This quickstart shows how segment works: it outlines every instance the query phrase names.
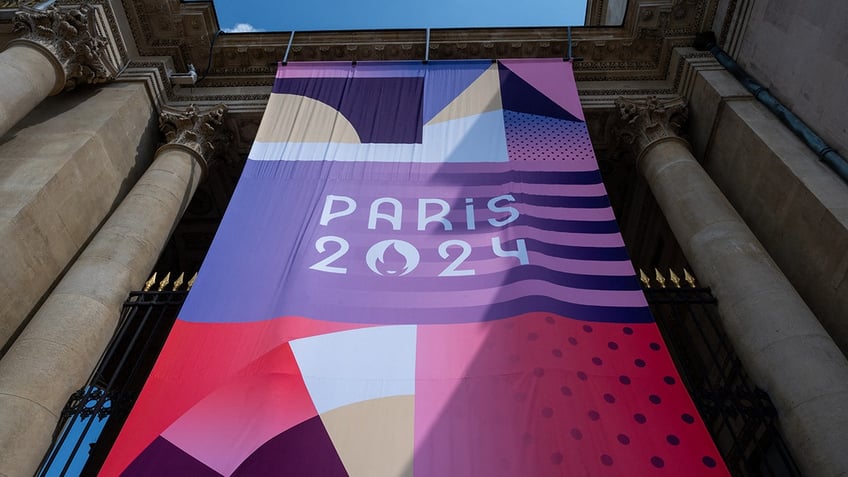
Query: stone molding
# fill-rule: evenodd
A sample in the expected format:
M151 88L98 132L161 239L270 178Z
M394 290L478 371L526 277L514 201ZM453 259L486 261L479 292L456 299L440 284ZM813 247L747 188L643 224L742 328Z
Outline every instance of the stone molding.
M199 110L192 104L184 109L164 108L159 117L159 126L164 135L167 142L158 152L171 148L187 149L192 152L206 173L209 165L220 152L224 151L229 140L229 135L227 129L224 125L224 116L228 107L222 103L209 109Z
M688 143L678 135L688 117L688 108L685 100L679 97L665 100L661 100L654 95L643 99L630 99L621 97L614 103L619 114L619 120L616 124L617 134L622 144L630 148L636 158L637 165L642 157L650 147L660 142L671 140L681 141L689 147Z
M112 80L116 73L115 68L104 56L108 43L106 38L97 31L95 13L94 9L86 5L73 8L57 8L53 6L40 10L26 6L17 12L14 21L13 31L21 36L11 43L20 43L25 42L37 45L55 60L54 66L58 65L57 73L61 73L51 94L71 90L81 84L98 84Z
M174 89L168 77L168 71L173 71L173 66L170 57L148 57L141 61L131 61L114 80L118 82L141 82L145 84L151 100L159 112L166 104L178 109L183 108L190 104L200 101L190 101L184 104L178 104L173 101ZM222 101L216 101L210 104L214 105Z
M171 57L173 71L185 71L188 63L194 64L203 79L190 87L172 86L164 92L164 103L175 106L188 104L209 105L224 102L231 106L231 114L263 108L268 93L256 93L257 88L269 90L274 81L276 64L284 57L292 32L274 32L217 35L219 27L211 2L172 0L119 0L140 56L133 59L130 66L149 62L148 58ZM682 65L675 53L675 48L691 46L696 33L730 20L731 14L717 19L717 9L728 0L627 0L627 12L622 25L574 27L573 32L573 55L583 59L573 63L582 98L592 100L590 107L600 107L613 112L613 98L620 96L667 95L678 94ZM429 54L430 60L538 57L563 57L569 49L565 27L533 27L523 28L431 29ZM422 60L426 54L426 32L423 28L404 30L295 32L289 57L289 61ZM594 0L594 4L601 5L607 0Z

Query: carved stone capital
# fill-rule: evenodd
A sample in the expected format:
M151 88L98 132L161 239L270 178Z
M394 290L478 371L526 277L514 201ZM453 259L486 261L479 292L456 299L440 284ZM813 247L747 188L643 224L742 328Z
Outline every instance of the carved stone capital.
M662 101L654 96L639 100L634 100L621 97L615 101L619 114L619 119L616 125L616 132L622 144L631 148L638 161L647 149L653 144L666 140L676 140L686 142L678 135L688 116L688 109L685 101L681 98Z
M21 36L13 42L30 42L45 50L55 61L54 65L57 69L57 83L52 94L73 89L80 84L97 84L112 80L116 73L114 67L106 58L107 39L97 31L95 13L94 9L86 5L73 8L58 8L53 6L40 10L25 6L17 12L14 21L13 31Z
M230 136L222 121L227 108L223 103L201 112L192 104L183 110L169 109L163 109L159 117L159 129L164 133L167 143L163 148L172 147L186 148L194 152L204 170L220 151L224 151Z

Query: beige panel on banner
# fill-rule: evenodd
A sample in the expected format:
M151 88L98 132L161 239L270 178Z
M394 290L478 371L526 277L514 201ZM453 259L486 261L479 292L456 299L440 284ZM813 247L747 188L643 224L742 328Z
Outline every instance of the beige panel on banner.
M256 142L329 143L361 143L359 136L352 124L338 111L325 103L304 96L285 94L270 94L266 111L256 136Z
M442 122L481 114L501 109L502 105L499 85L500 79L497 64L493 64L479 77L434 117L426 124L430 125Z
M320 416L341 459L350 477L411 477L414 436L414 396L397 396L365 401L335 409Z

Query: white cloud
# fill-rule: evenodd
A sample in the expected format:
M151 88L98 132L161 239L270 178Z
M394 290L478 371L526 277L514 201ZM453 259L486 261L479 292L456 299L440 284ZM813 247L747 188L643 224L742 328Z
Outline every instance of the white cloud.
M238 33L257 32L261 32L265 30L255 28L255 27L250 24L246 23L238 23L232 28L225 28L222 30L226 33Z

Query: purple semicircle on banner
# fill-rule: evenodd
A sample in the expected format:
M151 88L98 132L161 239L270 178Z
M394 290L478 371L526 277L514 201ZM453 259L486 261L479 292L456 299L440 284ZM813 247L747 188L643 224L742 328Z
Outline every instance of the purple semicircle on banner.
M347 472L320 417L316 416L270 439L249 456L230 476L235 477L256 477L277 475L282 476L317 477L348 477Z

